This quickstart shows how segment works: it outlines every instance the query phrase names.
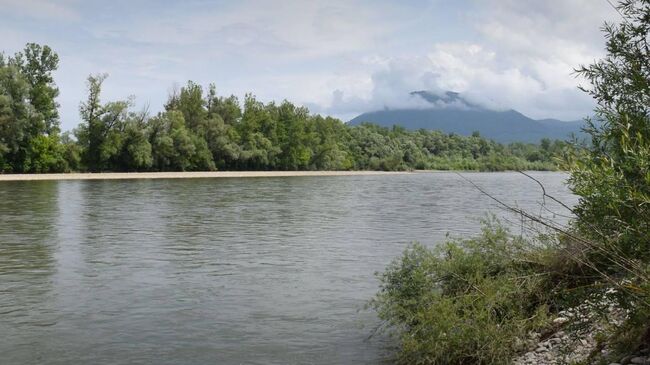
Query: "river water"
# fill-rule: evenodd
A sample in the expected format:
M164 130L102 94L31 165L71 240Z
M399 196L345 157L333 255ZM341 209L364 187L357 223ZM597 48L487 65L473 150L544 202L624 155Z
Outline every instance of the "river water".
M372 364L390 361L391 341L382 334L371 336L378 323L374 313L363 306L379 289L374 272L380 271L413 240L432 246L449 235L456 237L478 233L480 221L489 211L507 219L519 234L518 218L511 216L455 173L416 173L399 175L373 176L89 181L0 182L0 364ZM462 173L466 177L505 202L548 216L554 212L567 213L549 203L546 209L541 208L542 194L536 182L518 173ZM532 173L552 194L570 204L576 202L563 183L567 176L559 173Z

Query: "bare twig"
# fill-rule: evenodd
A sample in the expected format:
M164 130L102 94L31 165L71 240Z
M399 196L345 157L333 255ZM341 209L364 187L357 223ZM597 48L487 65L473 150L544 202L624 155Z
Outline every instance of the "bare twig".
M609 261L623 270L633 275L637 275L643 271L636 262L625 257L612 245L608 244L610 250L583 237L577 235L556 222L533 215L522 209L513 207L489 193L468 178L457 172L457 175L470 184L480 192L488 197L506 209L520 215L553 231L566 237L588 249L594 249L599 251L604 254L605 259ZM595 264L576 255L569 253L573 260L594 270L599 276L612 284L612 285L626 289L620 282L601 270ZM644 298L636 298L645 301Z
M543 184L537 179L526 173L522 171L516 171L519 173L527 177L535 182L541 187L544 199L546 197L547 197L559 204L573 214L575 214L573 208L570 207L555 197L548 194Z

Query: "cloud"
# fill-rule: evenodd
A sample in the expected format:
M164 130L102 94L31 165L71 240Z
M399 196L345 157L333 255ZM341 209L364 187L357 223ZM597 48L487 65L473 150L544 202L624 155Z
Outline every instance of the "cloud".
M333 114L352 115L352 105L359 107L358 112L377 110L384 107L395 108L406 107L410 101L403 96L414 90L431 90L439 94L441 89L462 92L465 97L479 104L497 109L514 108L536 118L554 117L564 119L578 119L589 114L594 105L589 97L577 89L579 81L573 71L580 65L589 63L603 55L604 41L599 30L604 20L616 20L616 14L607 3L596 4L588 0L562 1L505 0L501 1L480 2L468 17L474 25L477 35L472 41L440 42L433 44L425 54L406 57L387 56L380 64L380 68L372 71L370 91L363 98L340 89L322 111Z
M95 27L94 32L97 37L118 37L135 43L181 47L197 47L211 55L229 52L250 56L259 55L271 55L275 57L318 57L368 49L397 27L400 18L406 18L397 11L393 13L398 17L393 20L386 20L386 10L399 7L359 0L322 0L306 1L292 0L260 1L244 0L237 3L203 3L199 6L183 6L181 10L173 6L163 8L157 15L144 18L136 17L128 20L124 23L107 22Z
M578 90L574 79L571 75L572 66L533 58L523 69L515 60L505 59L494 51L477 44L465 43L453 43L449 44L436 44L431 51L424 56L401 58L390 58L381 69L374 72L371 77L371 89L364 98L340 89L333 94L330 104L320 112L347 116L353 114L356 106L356 113L387 108L394 109L432 107L419 99L410 97L409 93L418 90L427 90L439 95L444 91L453 91L462 93L464 98L476 104L493 109L505 109L514 108L536 118L554 117L566 119L576 119L586 115L593 105L589 97Z
M286 99L310 106L314 111L348 119L366 111L386 108L423 107L422 100L408 96L413 90L458 91L474 101L495 108L514 108L534 117L558 117L572 120L589 113L594 104L576 89L577 82L571 70L582 63L589 63L603 54L603 41L599 28L604 19L615 20L617 15L606 2L587 0L466 0L455 2L436 0L413 0L402 2L383 0L297 0L187 1L121 0L103 2L24 0L0 0L4 11L0 16L0 34L5 34L7 52L18 51L26 41L47 42L61 56L61 69L55 76L61 91L60 103L64 130L76 125L78 103L85 97L84 80L89 73L108 72L110 76L105 88L105 101L134 94L143 102L151 102L152 111L162 107L170 86L191 79L203 85L214 82L221 93L240 95L251 91L265 101Z
M22 0L18 1L6 0L0 0L0 7L5 12L17 16L32 18L51 20L76 21L80 19L80 15L75 8L76 1L60 1L57 3L45 0Z

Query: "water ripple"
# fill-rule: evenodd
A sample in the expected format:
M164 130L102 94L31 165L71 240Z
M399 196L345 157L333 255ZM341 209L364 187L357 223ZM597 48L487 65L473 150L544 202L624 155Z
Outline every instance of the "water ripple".
M388 359L387 339L379 335L367 340L378 323L375 315L362 307L378 288L374 273L381 270L413 240L432 246L449 235L460 236L479 232L478 221L489 211L504 215L493 202L451 173L380 176L310 177L253 179L19 182L0 183L0 333L4 334L0 346L3 363L67 364L71 363L156 364L285 364L378 363ZM465 174L480 186L511 203L538 212L541 199L535 183L516 173ZM534 176L544 182L548 191L572 204L575 200L562 184L563 174L539 173Z

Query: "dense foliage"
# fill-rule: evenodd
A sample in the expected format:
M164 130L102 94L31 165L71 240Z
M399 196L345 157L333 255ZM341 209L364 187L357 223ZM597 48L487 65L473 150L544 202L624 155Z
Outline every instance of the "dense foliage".
M592 141L591 147L577 152L569 161L568 166L571 172L570 187L581 198L575 210L577 216L576 230L590 242L580 245L583 251L580 267L597 277L596 283L614 286L618 293L618 304L629 312L628 321L611 336L621 347L632 346L641 341L650 346L650 44L650 0L622 0L617 7L624 20L619 24L606 24L604 28L607 40L607 56L592 65L578 69L579 73L590 81L591 87L583 89L595 98L598 103L596 115L600 123L591 125L588 131Z
M589 80L592 86L584 89L598 101L596 116L601 122L597 125L591 124L589 131L593 144L579 156L575 156L570 167L572 172L571 185L574 191L582 197L576 209L581 227L587 233L592 225L598 225L598 231L593 239L616 240L623 254L650 260L650 50L649 46L650 14L650 0L636 1L627 0L622 2L619 8L626 20L619 25L606 25L608 56L588 67L582 67L578 72Z
M47 46L28 44L24 51L8 58L0 57L0 172L123 171L180 171L224 169L229 170L396 170L419 169L498 170L551 170L557 167L554 158L565 149L566 143L544 139L539 145L519 143L504 145L483 138L477 133L471 136L450 135L435 131L410 131L397 127L390 129L368 124L353 127L333 118L310 114L308 110L288 102L263 104L250 94L245 97L242 104L235 96L226 97L218 96L213 85L206 90L191 81L169 97L163 112L151 117L145 112L133 112L133 99L102 102L101 91L106 75L93 75L88 78L88 97L80 106L81 125L71 134L60 134L56 98L58 91L51 74L58 66L58 56Z
M61 171L67 169L65 157L65 147L61 142L59 134L59 118L55 101L58 91L52 77L52 72L58 67L58 56L48 47L29 43L22 52L7 58L0 54L0 171L33 172L46 172Z
M417 244L411 247L381 275L382 289L372 303L381 317L388 321L400 341L399 363L408 364L509 364L517 348L515 339L525 337L529 331L540 328L547 318L547 307L530 304L544 301L539 297L545 294L539 290L543 277L536 274L545 264L538 252L520 237L513 237L502 227L494 222L487 222L479 238L446 242L432 250Z
M447 243L436 249L429 249L416 245L407 249L381 276L382 288L372 303L380 315L398 335L400 347L399 358L404 363L433 364L502 364L510 362L528 331L539 328L541 320L571 308L584 311L583 302L593 303L587 311L576 317L604 321L597 334L601 342L588 363L611 363L639 345L650 346L650 47L648 43L650 27L650 0L622 0L617 8L624 18L622 24L605 26L608 54L604 59L578 70L592 85L585 89L597 100L596 120L587 131L591 137L591 145L572 149L565 162L571 174L569 187L581 198L573 211L575 217L569 229L554 222L518 211L551 231L542 231L539 240L531 241L513 237L497 226L488 226L480 238ZM606 346L614 350L605 355L599 350Z

